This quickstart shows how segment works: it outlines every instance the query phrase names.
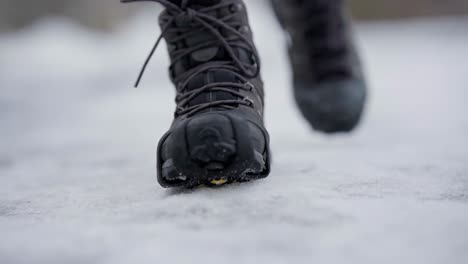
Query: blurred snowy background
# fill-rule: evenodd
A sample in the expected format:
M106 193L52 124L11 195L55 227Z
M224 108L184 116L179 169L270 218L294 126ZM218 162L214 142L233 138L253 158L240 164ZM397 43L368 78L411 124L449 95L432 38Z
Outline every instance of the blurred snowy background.
M121 22L127 21L129 16L140 9L136 7L129 8L128 6L118 5L118 0L82 0L78 1L72 0L48 0L34 1L0 0L0 31L4 31L15 30L19 28L27 27L48 16L63 16L85 26L103 30L119 27ZM402 0L349 0L353 12L356 18L361 19L395 19L417 17L457 15L468 14L468 1L464 0L449 0L445 1L435 0L414 0L410 1ZM267 3L269 0L249 0L253 2Z
M217 189L204 189L182 192L163 190L155 185L155 144L171 123L174 93L167 77L167 57L164 46L158 51L139 90L130 88L143 61L159 32L156 15L159 9L154 4L122 5L115 0L53 0L31 1L0 0L0 264L36 263L270 263L436 263L465 264L468 258L468 37L468 1L402 0L352 0L355 16L361 20L356 28L371 86L371 96L366 117L360 129L351 135L328 137L314 133L303 123L292 102L289 83L289 73L283 37L265 1L247 0L257 43L265 65L263 69L267 92L267 122L272 138L275 163L271 177L263 181Z

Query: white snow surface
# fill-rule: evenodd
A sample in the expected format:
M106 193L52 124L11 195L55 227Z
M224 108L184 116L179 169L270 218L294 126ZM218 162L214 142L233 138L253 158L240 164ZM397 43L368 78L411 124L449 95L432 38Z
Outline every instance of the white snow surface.
M141 15L111 34L91 32L60 19L50 19L24 31L0 36L0 264L42 263L52 264L93 263L236 263L450 263L468 263L468 88L468 18L457 18L357 25L358 39L367 69L371 91L366 117L359 130L349 135L326 136L313 132L298 114L291 96L290 77L283 36L272 15L251 1L251 20L263 62L263 72L267 94L267 125L271 134L274 160L272 175L266 180L214 189L204 188L187 191L163 189L157 186L155 175L155 150L158 139L168 128L172 119L174 91L167 77L168 61L164 45L157 53L139 90L130 88L143 59L158 34L154 13Z

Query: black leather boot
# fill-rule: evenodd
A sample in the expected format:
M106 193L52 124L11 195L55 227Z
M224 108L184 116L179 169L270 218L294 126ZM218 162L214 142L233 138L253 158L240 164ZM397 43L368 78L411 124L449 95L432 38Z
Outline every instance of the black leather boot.
M263 122L264 94L262 81L260 75L260 62L257 51L253 43L246 10L242 0L182 0L176 1L154 0L165 7L159 19L162 32L161 36L167 43L171 60L169 71L177 92L175 118L169 131L164 135L159 144L157 169L159 183L165 187L191 187L201 185L219 185L227 183L248 181L268 176L270 170L269 157L269 137ZM144 0L126 0L122 2L138 2Z
M361 119L366 99L366 84L364 79L360 61L355 47L351 30L351 22L346 10L344 0L271 0L276 14L289 39L289 51L293 74L293 83L296 102L303 115L316 130L328 133L346 132L355 128Z

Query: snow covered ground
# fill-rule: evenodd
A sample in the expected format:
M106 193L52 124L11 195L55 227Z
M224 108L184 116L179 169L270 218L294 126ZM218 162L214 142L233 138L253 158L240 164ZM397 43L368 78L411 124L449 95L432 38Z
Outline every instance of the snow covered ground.
M271 15L252 5L251 16L264 66L263 71L267 92L267 122L271 133L274 161L273 174L267 180L215 189L200 189L189 191L169 191L157 187L155 177L155 150L157 141L171 123L174 94L167 77L165 48L161 47L140 89L136 90L130 88L143 59L158 33L154 17L145 15L124 26L116 34L106 35L90 32L64 21L49 20L23 32L0 36L0 264L38 263L56 264L89 263L360 263L467 263L468 259L468 62L468 18L358 25L358 34L370 79L371 97L365 121L358 131L350 135L327 137L313 132L303 123L292 102L289 84L289 74L282 36Z

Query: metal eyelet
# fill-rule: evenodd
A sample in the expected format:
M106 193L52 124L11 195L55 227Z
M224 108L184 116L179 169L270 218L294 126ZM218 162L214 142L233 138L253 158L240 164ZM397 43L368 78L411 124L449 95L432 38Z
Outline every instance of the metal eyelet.
M248 87L248 91L253 91L255 87L254 86L251 82L247 82L246 84L245 82L246 87Z
M246 34L250 32L250 28L249 27L244 25L245 26L241 26L237 27L237 31L241 34Z
M248 105L252 107L254 106L254 101L248 97L246 97L245 96L244 101L248 102Z
M242 10L243 9L243 5L240 3L236 3L238 4L231 4L229 7L229 11L232 13L236 13Z

